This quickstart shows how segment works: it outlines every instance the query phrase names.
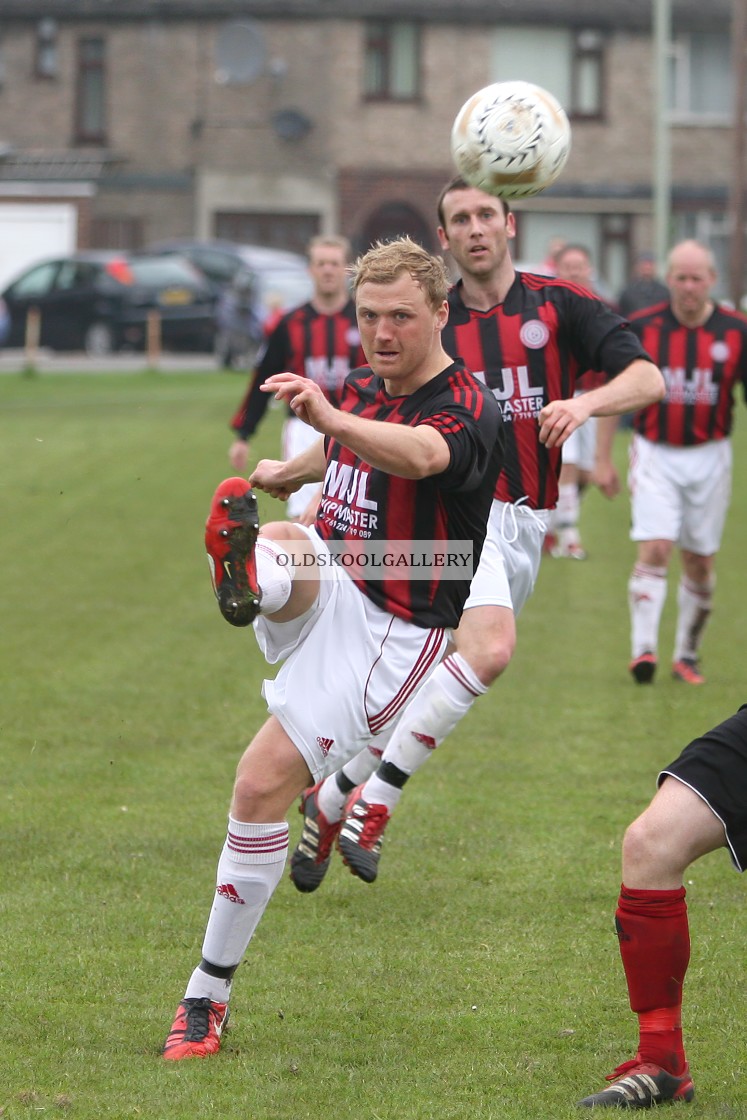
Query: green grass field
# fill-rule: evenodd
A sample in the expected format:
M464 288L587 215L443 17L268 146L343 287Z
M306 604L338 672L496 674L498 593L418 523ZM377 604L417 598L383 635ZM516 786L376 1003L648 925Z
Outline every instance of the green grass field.
M265 714L259 691L265 668L249 634L225 626L212 596L201 539L213 488L227 473L228 420L244 388L243 376L215 374L11 375L0 379L0 447L2 514L2 975L5 1016L0 1047L0 1116L93 1118L313 1120L507 1120L579 1117L575 1104L633 1051L637 1035L627 1000L613 927L622 833L653 793L655 774L691 737L733 712L745 696L743 648L744 557L747 553L747 497L738 483L719 564L717 604L703 650L707 686L690 690L662 673L653 688L636 688L628 677L627 579L632 557L626 495L609 504L594 491L584 500L583 523L588 562L548 561L519 625L518 653L507 673L411 784L388 832L378 883L366 887L337 862L319 893L305 898L283 879L233 986L233 1022L219 1056L202 1062L164 1063L158 1053L201 947L236 760ZM686 1114L705 1120L747 1117L742 1031L745 1018L744 885L722 851L693 866L688 877L693 954L685 991L685 1034L698 1097ZM272 412L254 451L276 455L280 415ZM664 669L672 646L675 594L672 577L661 642ZM734 479L745 477L747 421L739 415ZM620 434L616 452L624 463L627 436ZM265 521L280 508L264 499Z

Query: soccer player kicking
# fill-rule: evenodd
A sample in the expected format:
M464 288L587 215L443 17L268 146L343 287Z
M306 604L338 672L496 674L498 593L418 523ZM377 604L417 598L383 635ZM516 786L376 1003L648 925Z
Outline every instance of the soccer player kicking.
M583 1107L647 1108L669 1101L692 1101L694 1087L683 1045L681 1018L683 984L691 955L684 874L689 865L711 851L727 846L735 868L743 872L747 866L747 705L743 705L736 714L692 742L659 774L658 789L647 809L626 829L622 850L622 882L615 920L631 1009L638 1015L639 1041L635 1057L619 1066L609 1077L610 1085L578 1102Z
M291 858L291 878L299 891L315 891L327 871L335 841L349 870L368 883L376 879L384 830L407 781L509 665L515 646L515 618L535 587L549 515L557 500L562 443L589 418L627 412L664 396L664 379L626 323L590 291L561 280L515 271L508 246L515 235L515 220L506 203L455 178L444 187L438 205L440 243L457 264L462 278L449 292L449 320L442 335L446 352L459 357L492 391L501 408L506 434L505 466L498 479L483 552L455 638L456 645L406 709L383 752L381 739L359 754L339 772L304 793L301 804L304 821L302 837ZM588 370L604 370L609 382L574 398L576 377ZM618 483L608 448L605 460L597 464L597 484L610 495Z
M202 1057L219 1050L234 975L282 873L288 850L287 810L305 787L334 770L378 735L386 735L413 691L432 672L445 650L448 630L457 624L469 590L470 568L445 579L436 566L424 577L370 578L329 562L335 551L354 556L376 545L421 540L446 549L453 540L467 542L477 563L484 540L494 487L502 462L501 417L492 395L444 351L440 337L448 316L448 281L443 262L406 238L370 249L357 263L354 282L357 318L369 365L350 373L337 410L314 381L288 372L269 378L265 386L324 437L290 462L260 461L249 481L234 477L218 486L206 526L206 542L220 611L232 625L252 625L268 663L285 662L275 680L263 684L270 717L252 740L238 764L225 843L219 860L215 895L204 938L201 961L191 975L164 1048L166 1060ZM256 499L250 485L284 498L308 481L324 481L322 503L313 529L286 521L258 528Z

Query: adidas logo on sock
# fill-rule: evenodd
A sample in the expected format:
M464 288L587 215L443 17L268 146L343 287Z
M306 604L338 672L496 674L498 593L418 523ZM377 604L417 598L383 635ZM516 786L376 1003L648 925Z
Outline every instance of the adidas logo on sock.
M240 896L235 887L231 884L221 884L216 887L216 892L230 902L241 905L245 905L245 900Z

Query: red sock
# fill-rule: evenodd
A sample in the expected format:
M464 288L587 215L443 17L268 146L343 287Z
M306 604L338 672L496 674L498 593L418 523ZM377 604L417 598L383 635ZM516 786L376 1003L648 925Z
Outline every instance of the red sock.
M673 890L640 890L627 888L623 883L616 913L616 924L632 1010L639 1015L639 1054L642 1060L653 1062L675 1075L681 1075L686 1065L681 1026L682 987L690 956L689 930L684 887Z

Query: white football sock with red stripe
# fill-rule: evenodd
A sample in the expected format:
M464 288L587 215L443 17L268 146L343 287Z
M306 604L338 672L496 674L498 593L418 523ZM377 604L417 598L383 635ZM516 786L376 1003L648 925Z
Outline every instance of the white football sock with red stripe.
M391 764L408 776L412 775L432 754L468 711L476 699L487 691L466 660L457 652L445 658L417 693L403 714L383 755L382 762ZM396 806L402 791L381 778L377 772L365 784L361 795L366 801L385 805L391 810Z
M578 483L565 483L559 486L559 491L556 511L555 526L556 530L568 528L576 528L579 522L580 508L580 499Z
M628 585L628 596L631 625L631 652L634 659L646 652L656 653L658 648L658 638L660 621L667 593L666 567L656 567L638 562L634 567Z
M282 876L287 855L289 830L287 822L255 824L238 821L229 816L228 834L218 864L216 892L205 935L202 951L203 958L212 964L224 968L236 965L240 962L269 901ZM224 1003L228 998L226 980L209 976L198 967L193 974L186 991L186 998L204 996ZM214 990L223 995L213 995Z

